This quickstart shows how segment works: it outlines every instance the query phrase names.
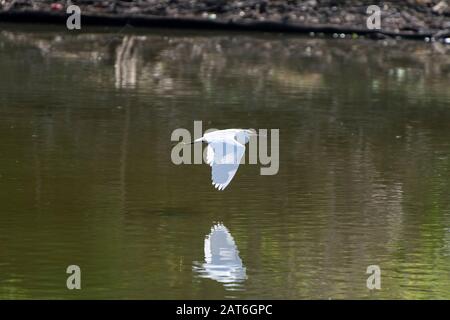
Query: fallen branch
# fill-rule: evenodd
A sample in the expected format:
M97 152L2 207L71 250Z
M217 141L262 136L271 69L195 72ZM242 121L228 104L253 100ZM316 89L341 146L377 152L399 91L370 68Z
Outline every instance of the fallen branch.
M309 26L295 23L272 21L224 21L199 18L175 17L168 17L134 14L120 14L86 13L82 15L82 24L87 25L121 26L130 25L134 27L190 29L249 31L296 33L306 34L311 32L327 34L354 34L375 39L385 38L387 37L422 40L425 38L431 38L435 35L431 32L425 33L403 32L395 32L379 30L372 30L361 28L344 27L335 25L319 25ZM28 23L40 23L61 24L65 25L67 17L66 13L28 10L22 10L18 11L0 11L0 21Z

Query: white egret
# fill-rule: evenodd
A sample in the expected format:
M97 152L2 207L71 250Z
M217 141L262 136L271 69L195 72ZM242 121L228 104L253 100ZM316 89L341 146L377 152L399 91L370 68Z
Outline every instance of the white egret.
M218 130L204 134L202 138L197 139L192 143L205 142L208 144L207 148L206 161L212 168L212 184L219 190L224 190L232 180L237 171L242 158L245 153L245 145L249 140L251 136L257 135L254 130L246 129L227 129L223 130Z

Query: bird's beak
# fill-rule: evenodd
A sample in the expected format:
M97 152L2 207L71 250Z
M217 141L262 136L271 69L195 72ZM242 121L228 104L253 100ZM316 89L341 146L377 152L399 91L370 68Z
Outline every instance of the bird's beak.
M186 142L181 142L173 141L172 144L172 148L173 146L182 145L189 145L193 143L191 142L192 143Z

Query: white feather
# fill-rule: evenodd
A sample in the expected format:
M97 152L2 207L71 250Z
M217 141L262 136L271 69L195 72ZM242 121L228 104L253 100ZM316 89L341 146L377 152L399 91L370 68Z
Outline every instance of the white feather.
M208 143L206 161L212 168L212 184L219 190L224 190L230 183L237 171L242 158L245 153L245 147L241 142L235 139L240 138L239 134L246 131L239 129L229 129L225 130L220 130L208 133L204 135L203 140Z

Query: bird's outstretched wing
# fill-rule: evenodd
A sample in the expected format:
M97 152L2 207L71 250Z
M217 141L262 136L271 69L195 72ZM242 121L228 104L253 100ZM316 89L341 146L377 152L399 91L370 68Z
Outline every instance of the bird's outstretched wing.
M238 168L243 155L245 154L245 146L233 139L224 139L222 140L214 141L208 144L207 155L207 162L212 166L212 184L219 190L225 189L234 176Z

